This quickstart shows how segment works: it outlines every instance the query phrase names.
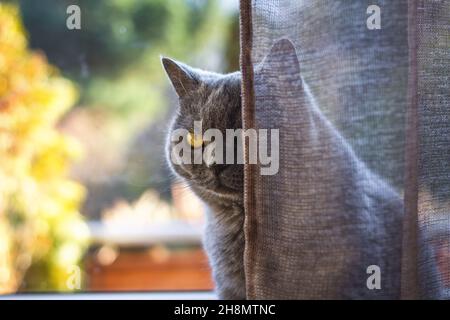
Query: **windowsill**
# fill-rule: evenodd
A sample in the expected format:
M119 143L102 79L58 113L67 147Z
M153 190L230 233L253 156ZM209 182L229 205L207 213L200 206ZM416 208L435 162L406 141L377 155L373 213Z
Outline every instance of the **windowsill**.
M0 300L213 300L217 299L216 295L212 292L196 292L125 292L103 293L46 293L29 293L8 295L0 296Z

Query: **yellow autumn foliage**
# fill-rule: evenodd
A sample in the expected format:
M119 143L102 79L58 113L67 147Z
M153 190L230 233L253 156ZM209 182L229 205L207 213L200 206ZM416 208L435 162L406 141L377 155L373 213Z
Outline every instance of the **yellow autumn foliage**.
M78 95L73 84L59 75L57 69L48 64L43 54L28 50L27 41L18 10L15 6L0 3L0 293L14 292L20 289L27 290L71 290L73 286L68 285L70 273L79 262L86 245L88 230L78 210L80 203L84 196L84 190L82 186L68 178L71 161L79 155L81 150L77 142L59 132L56 127L58 120L74 103Z

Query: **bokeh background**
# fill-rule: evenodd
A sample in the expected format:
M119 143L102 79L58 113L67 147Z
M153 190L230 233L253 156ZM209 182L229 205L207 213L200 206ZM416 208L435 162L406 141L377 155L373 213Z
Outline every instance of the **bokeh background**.
M56 291L169 290L207 290L212 288L209 267L200 243L203 218L203 206L188 189L173 178L164 160L164 142L169 120L175 111L176 99L160 65L160 55L166 55L195 66L220 72L238 70L238 0L32 0L10 1L0 0L0 293ZM68 5L77 4L81 10L81 30L69 30L66 25Z

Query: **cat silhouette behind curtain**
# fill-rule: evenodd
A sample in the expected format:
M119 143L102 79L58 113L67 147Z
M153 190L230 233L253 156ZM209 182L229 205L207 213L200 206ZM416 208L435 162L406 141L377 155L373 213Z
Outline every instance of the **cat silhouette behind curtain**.
M275 43L267 57L255 69L256 129L280 129L280 171L272 176L262 176L257 169L255 193L256 225L248 227L254 228L256 236L250 239L252 250L245 253L243 187L243 164L174 164L169 156L175 144L169 137L167 145L168 162L176 175L186 182L208 208L206 220L204 243L212 269L218 297L224 299L246 299L249 286L253 296L278 299L345 298L355 299L380 298L394 299L400 296L400 257L403 202L397 193L358 159L351 147L321 112L307 85L303 80L295 48L289 40L283 39ZM181 128L192 131L194 121L202 121L203 129L216 128L220 130L242 128L241 97L241 74L237 72L225 75L204 71L164 57L162 63L179 98L179 108L172 122L170 133ZM368 266L377 265L381 273L381 289L371 289L367 287ZM268 185L276 186L276 193ZM264 284L271 283L270 290Z

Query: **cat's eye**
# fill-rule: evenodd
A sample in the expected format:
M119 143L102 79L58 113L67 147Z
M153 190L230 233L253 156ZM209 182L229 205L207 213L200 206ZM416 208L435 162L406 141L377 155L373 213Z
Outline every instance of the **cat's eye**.
M193 133L189 132L187 135L187 138L188 144L194 148L198 148L202 146L203 144L203 139L201 135L196 135Z

